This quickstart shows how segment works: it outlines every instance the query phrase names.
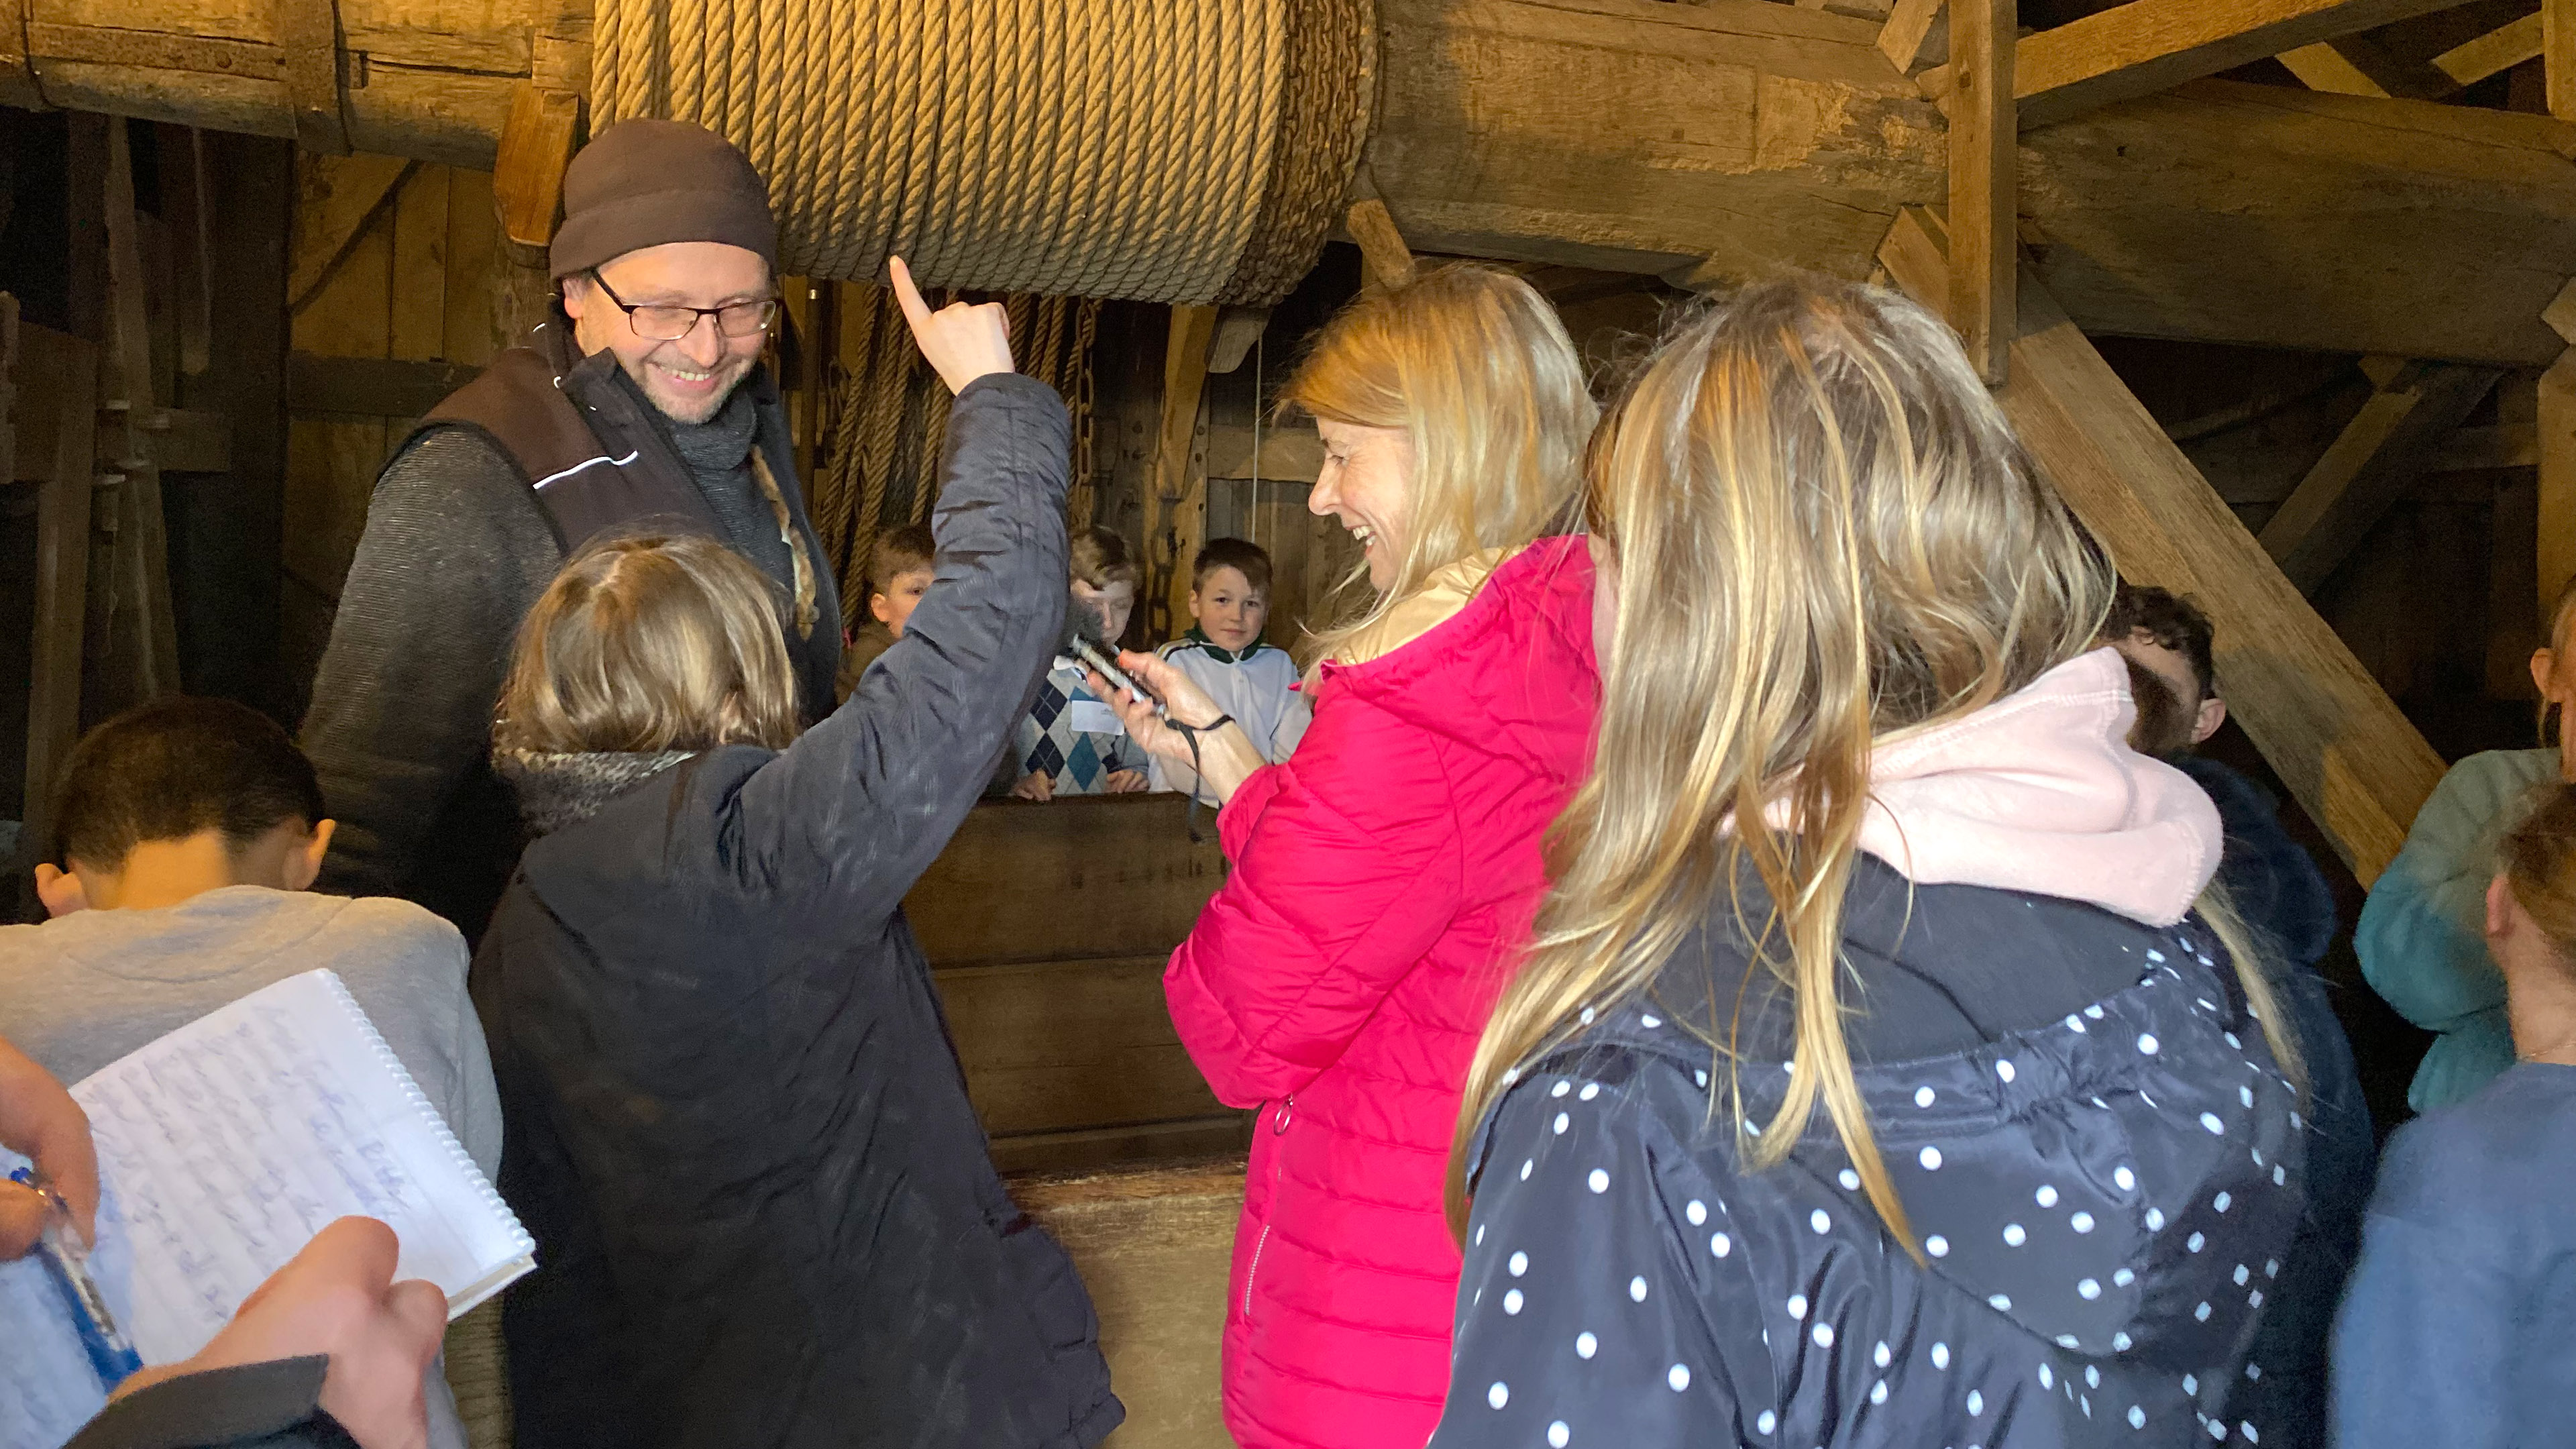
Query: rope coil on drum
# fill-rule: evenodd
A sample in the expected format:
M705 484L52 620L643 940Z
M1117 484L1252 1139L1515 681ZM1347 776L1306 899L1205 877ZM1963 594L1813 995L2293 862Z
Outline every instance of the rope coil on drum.
M903 254L926 283L963 289L1186 303L1272 304L1312 266L1360 155L1373 87L1373 0L599 0L595 18L592 129L640 115L693 120L730 137L767 179L780 226L783 273L846 280L871 280L889 254Z

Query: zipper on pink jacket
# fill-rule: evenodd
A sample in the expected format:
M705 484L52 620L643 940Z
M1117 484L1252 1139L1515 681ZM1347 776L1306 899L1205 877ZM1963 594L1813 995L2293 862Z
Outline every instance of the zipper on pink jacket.
M1271 1222L1265 1221L1256 1243L1255 1251L1247 1268L1245 1287L1243 1293L1243 1316L1246 1323L1250 1323L1254 1287L1260 1262L1271 1230ZM1272 1128L1274 1135L1284 1134L1293 1114L1293 1096L1283 1099L1272 1117ZM1279 1164L1274 1153L1272 1188L1275 1195Z

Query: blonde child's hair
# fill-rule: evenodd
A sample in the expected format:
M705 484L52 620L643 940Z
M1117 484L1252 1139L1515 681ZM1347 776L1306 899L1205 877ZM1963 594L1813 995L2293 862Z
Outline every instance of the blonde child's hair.
M756 567L714 539L695 534L642 534L594 540L570 559L521 624L494 729L495 748L507 752L575 753L701 750L737 742L782 749L800 732L793 672L784 646L776 591Z
M2109 559L2040 477L1943 321L1894 293L1852 284L1789 280L1750 289L1669 340L1614 407L1587 456L1589 515L1616 554L1616 629L1605 661L1595 765L1547 840L1550 881L1529 954L1494 1011L1471 1066L1450 1182L1452 1224L1464 1226L1466 1143L1514 1070L1575 1034L1578 1020L1641 992L1716 902L1730 901L1755 956L1794 998L1795 1054L1784 1104L1746 1149L1753 1168L1779 1163L1822 1102L1884 1223L1913 1252L1912 1230L1873 1140L1845 1036L1840 927L1877 740L1980 710L2093 647L2116 581ZM2286 1068L2297 1065L2243 931L2209 911ZM1712 1034L1711 1110L1745 1111L1732 1078L1742 998ZM1768 902L1747 902L1748 873Z
M1134 587L1139 584L1141 571L1124 537L1107 527L1095 526L1073 535L1069 541L1069 571L1071 579L1097 590L1122 581Z
M1366 427L1403 430L1411 445L1411 522L1393 582L1350 617L1316 630L1305 652L1311 667L1420 589L1435 571L1483 550L1516 548L1572 523L1582 449L1597 415L1576 353L1553 307L1524 280L1493 267L1450 263L1397 287L1367 291L1331 318L1280 393L1280 411ZM1347 601L1367 577L1364 565L1341 581L1334 598Z

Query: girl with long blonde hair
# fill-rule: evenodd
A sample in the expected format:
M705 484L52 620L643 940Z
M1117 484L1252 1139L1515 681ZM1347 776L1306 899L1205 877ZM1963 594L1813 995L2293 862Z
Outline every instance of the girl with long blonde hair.
M1551 886L1529 954L1479 1043L1453 1158L1452 1201L1467 1242L1452 1391L1435 1445L1753 1442L1797 1445L2185 1444L2222 1424L2243 1338L2300 1210L2295 1055L2268 1030L2269 992L2222 913L2200 904L2221 846L2215 808L2177 771L2129 751L2125 668L2094 642L2115 578L2106 557L2037 474L1942 322L1888 291L1787 281L1751 289L1670 340L1603 424L1587 465L1592 522L1617 562L1595 766L1549 839Z
M1580 451L1595 414L1574 352L1550 305L1522 280L1489 268L1451 267L1361 298L1329 322L1283 395L1316 422L1328 454L1309 507L1342 522L1362 546L1370 597L1356 619L1317 640L1313 722L1288 761L1275 765L1167 660L1132 653L1121 660L1169 709L1128 700L1125 723L1149 751L1196 771L1222 801L1219 830L1234 871L1169 964L1165 987L1178 1035L1222 1101L1259 1109L1228 1302L1223 1379L1226 1424L1243 1449L1419 1449L1440 1414L1458 1255L1442 1214L1442 1167L1474 1041L1543 885L1539 838L1581 775L1593 710L1592 565L1582 539L1546 536L1570 519Z

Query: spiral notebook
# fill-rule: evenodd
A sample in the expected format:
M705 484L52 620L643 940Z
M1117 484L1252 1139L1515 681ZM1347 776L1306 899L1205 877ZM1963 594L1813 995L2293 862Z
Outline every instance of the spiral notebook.
M401 1240L397 1278L427 1278L447 1295L451 1320L534 1268L534 1243L333 971L319 969L272 984L125 1056L72 1088L91 1120L104 1188L98 1243L88 1266L146 1365L183 1360L205 1345L255 1287L336 1217L364 1214L388 1222ZM0 1266L0 1343L0 1445L60 1443L59 1416L101 1399L60 1304L32 1260Z

